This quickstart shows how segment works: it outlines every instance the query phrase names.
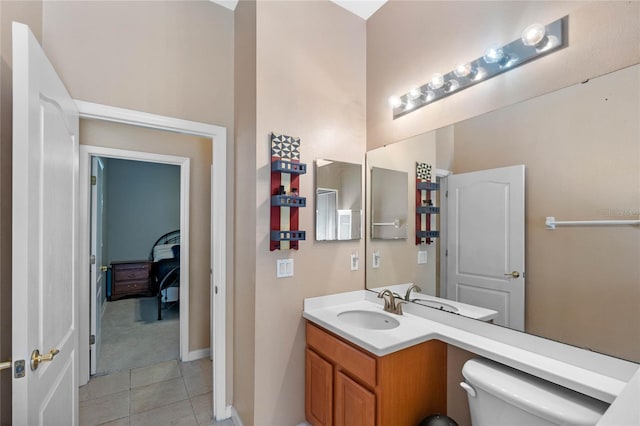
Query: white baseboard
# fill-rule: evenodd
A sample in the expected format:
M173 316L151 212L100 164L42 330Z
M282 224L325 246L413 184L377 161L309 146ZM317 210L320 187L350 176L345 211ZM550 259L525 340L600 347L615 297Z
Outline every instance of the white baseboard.
M235 426L243 426L243 423L238 413L235 408L236 407L231 406L230 408L231 412L231 418Z
M211 352L210 348L203 348L205 349L200 349L188 352L188 353L185 359L184 356L182 360L184 362L193 361L198 359L207 358L211 358Z

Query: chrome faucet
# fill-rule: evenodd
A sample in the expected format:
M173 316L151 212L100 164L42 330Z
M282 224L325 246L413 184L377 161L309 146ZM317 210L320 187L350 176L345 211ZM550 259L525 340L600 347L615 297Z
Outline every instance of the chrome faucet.
M410 295L412 290L416 290L418 292L422 292L422 290L419 286L415 285L411 285L407 290L404 298L406 301L410 301Z
M378 298L382 298L384 301L384 311L394 314L399 315L403 314L401 305L407 302L402 301L397 301L393 293L388 289L386 289L379 292L377 296Z

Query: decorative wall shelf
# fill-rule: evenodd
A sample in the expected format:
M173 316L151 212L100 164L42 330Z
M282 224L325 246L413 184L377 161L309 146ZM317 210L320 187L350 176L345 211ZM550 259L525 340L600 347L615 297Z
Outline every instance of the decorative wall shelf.
M431 196L432 191L437 191L441 188L438 182L431 182L431 164L416 162L416 181L415 214L416 218L415 223L415 245L428 244L432 243L432 238L436 238L440 237L440 231L431 229L431 215L440 214L440 207L434 206Z
M271 133L270 137L271 145L271 188L270 229L270 251L281 250L298 249L299 241L306 240L306 232L299 230L299 208L306 207L306 198L298 195L300 175L306 174L307 168L306 164L300 162L300 139L289 136Z

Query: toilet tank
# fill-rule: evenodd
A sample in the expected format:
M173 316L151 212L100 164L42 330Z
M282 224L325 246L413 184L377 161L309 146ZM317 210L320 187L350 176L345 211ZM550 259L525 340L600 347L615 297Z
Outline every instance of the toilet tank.
M466 381L460 384L467 391L473 426L522 425L595 425L607 409L609 404L520 371L486 359L476 358L465 362L462 373Z

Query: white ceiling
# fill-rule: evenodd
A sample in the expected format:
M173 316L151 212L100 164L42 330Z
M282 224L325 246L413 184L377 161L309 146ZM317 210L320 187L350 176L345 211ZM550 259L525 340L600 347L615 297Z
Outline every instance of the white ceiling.
M329 0L349 11L366 20L376 12L381 7L385 4L387 0ZM211 0L211 1L231 10L235 10L238 0Z

